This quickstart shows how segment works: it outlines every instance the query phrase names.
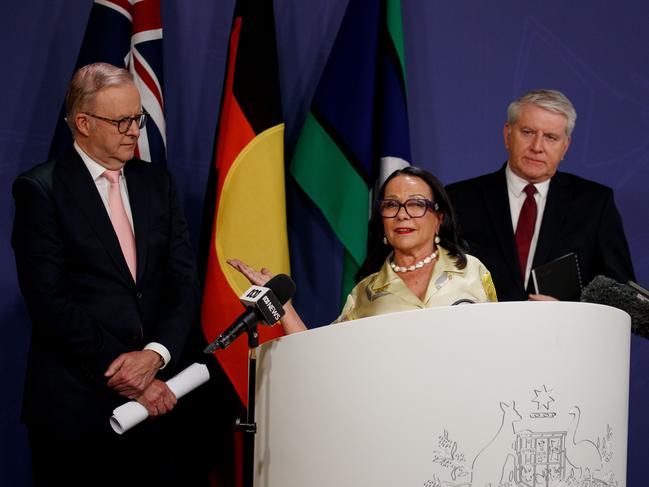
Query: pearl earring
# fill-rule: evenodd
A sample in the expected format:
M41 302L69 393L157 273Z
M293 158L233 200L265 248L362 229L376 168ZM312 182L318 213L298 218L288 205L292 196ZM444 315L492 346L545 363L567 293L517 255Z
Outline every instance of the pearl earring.
M440 235L436 235L434 239L435 244L439 244L441 240L439 236Z
M382 242L383 240L383 244L385 245L389 245L388 241L386 236L384 236Z

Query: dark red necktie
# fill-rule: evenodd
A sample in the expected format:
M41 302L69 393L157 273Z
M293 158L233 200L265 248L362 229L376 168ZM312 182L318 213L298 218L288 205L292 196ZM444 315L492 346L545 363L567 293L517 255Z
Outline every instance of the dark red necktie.
M537 206L534 196L536 189L533 184L529 184L523 189L527 196L522 206L515 233L515 239L518 252L521 274L524 280L531 243L535 227L537 215Z

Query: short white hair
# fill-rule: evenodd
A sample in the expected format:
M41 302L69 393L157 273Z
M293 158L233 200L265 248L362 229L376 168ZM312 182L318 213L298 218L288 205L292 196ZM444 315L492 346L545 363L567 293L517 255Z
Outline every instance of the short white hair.
M515 124L518 120L521 107L526 104L533 104L550 111L563 115L567 120L565 132L568 137L570 137L575 126L577 115L573 105L567 97L559 91L547 89L539 89L526 93L509 105L507 112L508 117L507 122L511 125Z

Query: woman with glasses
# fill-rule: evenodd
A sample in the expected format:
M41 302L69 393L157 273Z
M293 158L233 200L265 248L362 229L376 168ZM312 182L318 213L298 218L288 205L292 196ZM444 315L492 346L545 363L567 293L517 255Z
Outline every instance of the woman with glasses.
M496 301L496 292L489 272L478 259L467 254L458 240L454 213L442 184L428 171L412 166L392 172L380 189L370 223L368 255L357 276L358 283L349 295L337 322L393 312L464 303ZM268 270L256 271L238 260L230 260L230 264L244 274L253 284L262 285L273 275ZM289 303L282 324L287 334L307 329Z

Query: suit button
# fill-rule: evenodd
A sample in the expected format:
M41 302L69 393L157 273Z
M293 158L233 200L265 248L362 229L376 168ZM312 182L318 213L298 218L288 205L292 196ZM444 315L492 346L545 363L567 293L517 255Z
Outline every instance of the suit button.
M136 294L136 297L139 299L141 299L143 295L142 296L142 292L138 291Z

